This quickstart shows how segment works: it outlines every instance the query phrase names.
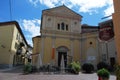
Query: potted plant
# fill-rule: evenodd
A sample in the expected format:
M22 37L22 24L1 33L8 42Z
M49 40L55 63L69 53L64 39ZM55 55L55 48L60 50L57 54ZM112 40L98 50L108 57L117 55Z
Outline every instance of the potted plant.
M70 63L69 67L71 70L69 71L75 74L79 74L81 67L80 68L80 64L77 60L77 62L73 61L74 62Z
M101 69L97 71L98 79L101 80L109 80L110 74L108 70L104 68Z
M115 71L116 77L117 79L115 80L120 80L120 65L118 64L116 64L115 67Z
M90 63L84 63L82 66L82 70L86 72L84 73L92 73L94 70L94 66Z
M23 70L25 74L31 73L32 71L32 65L28 62L29 63L25 64Z

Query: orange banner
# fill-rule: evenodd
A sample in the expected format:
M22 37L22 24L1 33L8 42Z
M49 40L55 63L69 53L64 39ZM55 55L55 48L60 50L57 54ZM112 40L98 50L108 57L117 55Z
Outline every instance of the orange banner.
M55 57L55 48L52 48L52 59L56 58Z

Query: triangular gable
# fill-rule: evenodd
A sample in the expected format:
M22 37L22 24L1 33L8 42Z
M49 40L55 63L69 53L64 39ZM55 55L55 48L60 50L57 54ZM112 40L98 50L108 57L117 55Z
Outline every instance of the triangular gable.
M79 14L78 14L64 5L61 6L49 9L43 10L43 13L47 13L58 14L63 14L61 15L67 14L67 15L81 17L81 18L83 17Z

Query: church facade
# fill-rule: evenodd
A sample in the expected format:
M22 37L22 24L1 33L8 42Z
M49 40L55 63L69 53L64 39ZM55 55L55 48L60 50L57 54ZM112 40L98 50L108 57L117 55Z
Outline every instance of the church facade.
M78 61L82 64L87 63L91 63L95 66L96 66L98 62L102 61L102 55L101 57L102 52L100 48L103 45L100 45L101 42L99 41L98 36L99 35L98 30L98 26L81 25L82 17L82 16L71 10L67 7L63 5L64 6L61 6L49 9L43 10L42 14L40 30L41 35L39 36L33 37L33 51L32 64L35 66L40 67L41 65L50 64L60 67L62 66L65 67L71 62L74 61Z

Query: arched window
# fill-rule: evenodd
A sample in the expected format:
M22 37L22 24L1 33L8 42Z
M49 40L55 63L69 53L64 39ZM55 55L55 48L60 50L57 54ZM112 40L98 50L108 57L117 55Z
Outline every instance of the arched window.
M62 21L61 25L61 29L64 30L64 23Z
M68 25L66 25L66 31L68 31Z
M58 24L58 30L60 30L60 24Z
M65 24L63 21L62 23L58 23L57 26L57 30L68 31L69 29L68 28L68 24Z

